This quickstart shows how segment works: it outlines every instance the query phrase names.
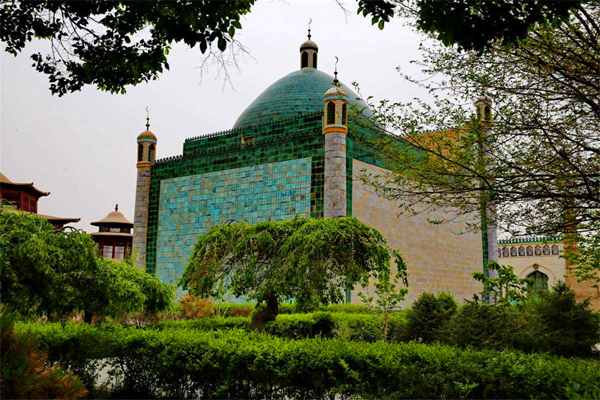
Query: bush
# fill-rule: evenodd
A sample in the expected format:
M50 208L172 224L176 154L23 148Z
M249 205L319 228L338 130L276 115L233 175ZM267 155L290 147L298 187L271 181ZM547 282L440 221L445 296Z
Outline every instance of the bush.
M538 351L552 352L560 355L579 356L590 354L592 346L600 342L600 318L590 310L588 301L577 303L573 292L564 283L560 283L549 292L543 292L527 301L524 306L524 312L527 318L527 329L530 340L526 345Z
M514 348L520 333L525 330L517 309L509 305L494 305L476 302L469 302L462 306L443 331L442 336L445 343L461 346L471 346L481 348L489 348L499 350Z
M245 317L250 316L254 308L254 304L244 303L218 303L216 306L219 314L224 316L235 317L241 317L241 316ZM282 307L283 305L279 306Z
M408 323L407 327L409 338L429 343L440 339L440 332L456 312L457 305L452 296L445 293L441 293L437 295L427 293L423 293L413 304L407 316Z
M275 321L272 321L266 324L265 332L276 336L294 339L317 337L333 337L336 324L329 313L314 313L310 314L281 315L277 317Z
M600 396L600 370L597 362L542 355L527 355L523 353L463 350L447 346L410 343L388 344L381 342L371 344L328 339L288 340L251 332L237 330L210 332L200 332L183 329L164 330L121 328L102 329L87 325L29 324L19 326L19 335L34 337L48 351L50 358L74 369L84 371L93 368L97 359L108 360L106 373L113 374L126 373L113 389L113 396L126 397L141 396L149 398L258 398L320 399L358 397L366 399L425 398L592 398Z
M216 309L211 300L207 299L203 299L190 294L186 294L180 301L180 308L182 317L186 319L193 319L209 317L215 315Z
M14 329L14 316L0 311L0 398L8 399L19 398L49 398L76 399L85 397L88 393L78 377L66 372L57 366L47 366L47 355L37 350L30 338L22 336L16 337Z

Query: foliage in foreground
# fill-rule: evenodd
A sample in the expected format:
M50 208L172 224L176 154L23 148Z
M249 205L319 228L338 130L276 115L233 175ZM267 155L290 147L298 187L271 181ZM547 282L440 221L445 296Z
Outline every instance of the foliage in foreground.
M373 342L380 340L387 340L397 342L407 340L405 312L395 312L388 316L389 331L385 337L382 328L384 321L384 314L357 314L338 312L317 312L313 313L291 314L280 314L275 321L267 322L263 332L276 336L293 339L316 337L334 337L340 339ZM231 329L239 329L250 330L250 319L246 317L212 317L193 320L161 321L154 326L159 329L192 329L205 331Z
M127 263L109 261L97 257L95 244L88 234L73 230L57 231L45 220L36 215L0 209L0 283L2 290L1 302L9 310L25 316L37 316L44 315L51 319L63 319L77 312L83 312L86 320L91 321L93 317L120 316L128 312L138 312L155 313L170 306L174 297L174 289L160 282L158 278L146 273Z
M457 346L500 350L517 349L528 353L543 352L567 356L592 357L592 346L600 342L600 316L591 311L587 302L577 303L571 290L562 284L549 291L533 295L516 304L501 302L494 304L472 301L458 307L452 297L446 294L422 294L408 310L391 313L388 319L388 333L383 328L386 324L385 313L318 312L303 314L280 314L275 321L268 322L264 328L266 333L289 338L299 338L319 336L371 342L381 340L396 342L412 340L429 343L434 342ZM234 328L249 329L250 322L247 317L226 318L218 317L184 321L163 321L157 326L162 329L185 328L204 330L216 330ZM346 304L346 309L353 310L354 306ZM333 323L328 325L327 319Z
M253 325L260 327L277 316L280 302L292 298L302 307L312 307L316 305L341 302L344 297L344 289L359 283L365 286L370 278L389 272L390 254L382 234L351 217L335 218L298 218L290 220L261 222L253 225L242 222L214 226L208 233L199 237L181 281L182 286L195 295L221 297L225 292L255 300L259 303L253 315Z
M91 383L98 364L92 360L105 359L108 370L117 376L112 396L125 397L132 395L157 398L289 398L293 399L361 396L367 398L573 398L577 397L594 398L600 395L600 370L597 362L518 353L463 350L439 345L366 343L322 339L286 340L240 330L205 332L186 330L170 330L162 331L116 327L104 330L90 325L20 324L18 328L19 335L35 338L49 353L51 359L71 368Z
M14 317L0 310L0 398L6 399L25 398L31 399L36 398L42 399L46 398L75 399L85 397L88 392L78 378L56 366L48 366L46 354L36 350L30 338L26 337L17 337L14 328Z

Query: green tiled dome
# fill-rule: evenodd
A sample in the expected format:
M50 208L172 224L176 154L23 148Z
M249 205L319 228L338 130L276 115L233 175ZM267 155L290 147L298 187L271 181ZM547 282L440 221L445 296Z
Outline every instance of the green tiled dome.
M292 117L300 113L320 112L323 107L323 95L332 85L333 77L316 69L310 68L305 68L291 73L275 82L253 101L239 117L233 127L237 128L276 121ZM348 101L363 109L366 105L355 92L346 86L342 85L348 96Z

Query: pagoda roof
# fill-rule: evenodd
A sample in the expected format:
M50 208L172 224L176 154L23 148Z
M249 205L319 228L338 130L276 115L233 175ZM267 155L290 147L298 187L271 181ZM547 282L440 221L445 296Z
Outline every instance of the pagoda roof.
M112 211L106 215L103 219L97 221L91 222L91 225L98 226L111 225L115 225L133 227L133 223L128 220L122 213L118 211L118 206L116 206L114 211Z
M93 232L89 234L93 236L108 237L133 237L133 234L129 233L121 232Z
M60 217L42 214L35 214L45 219L49 222L56 225L56 224L63 225L68 223L72 223L79 222L81 218L71 217Z
M26 183L16 182L13 181L0 172L0 187L12 188L18 190L24 191L28 191L33 193L39 197L48 196L51 192L45 192L38 189L34 186L33 182Z

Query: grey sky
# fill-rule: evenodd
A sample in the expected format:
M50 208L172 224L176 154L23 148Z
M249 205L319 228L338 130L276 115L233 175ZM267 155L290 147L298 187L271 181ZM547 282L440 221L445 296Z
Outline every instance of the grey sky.
M225 85L217 67L212 65L201 75L199 67L203 58L198 49L176 46L171 52L169 60L171 69L157 81L129 88L126 95L111 95L89 87L80 92L59 98L49 94L47 78L32 68L30 59L31 47L16 58L2 53L0 77L0 171L15 181L34 182L39 189L50 191L51 196L39 200L39 213L82 218L79 227L89 231L93 230L89 223L104 216L117 203L128 218L132 220L135 190L136 137L144 128L145 106L151 107L151 129L158 137L158 158L181 154L184 138L230 129L239 115L252 100L277 79L299 68L299 46L305 38L307 22L312 17L313 39L319 44L319 69L332 74L335 55L340 58L340 79L349 85L353 81L359 81L362 95L408 101L425 93L406 82L394 67L399 66L404 73L416 73L416 68L408 62L416 58L418 45L423 39L400 21L393 21L382 31L370 25L370 20L356 15L354 0L345 0L350 13L344 14L334 0L299 0L293 1L259 0L249 15L244 18L242 31L235 36L251 54L238 56L239 70L230 68L232 86ZM44 50L46 44L35 44Z

